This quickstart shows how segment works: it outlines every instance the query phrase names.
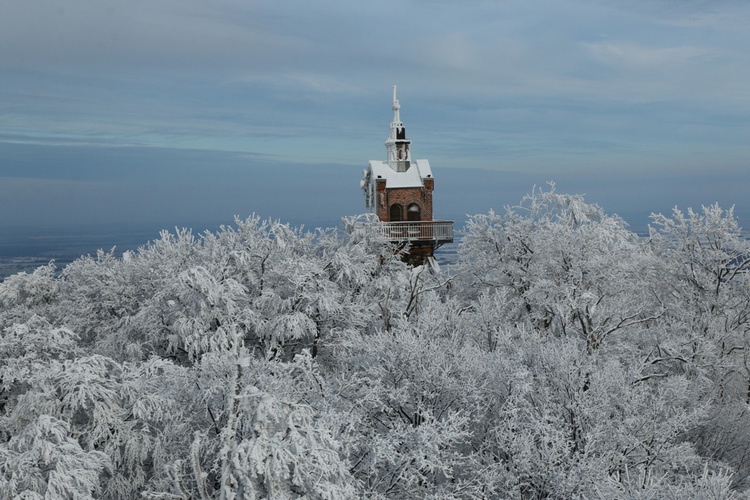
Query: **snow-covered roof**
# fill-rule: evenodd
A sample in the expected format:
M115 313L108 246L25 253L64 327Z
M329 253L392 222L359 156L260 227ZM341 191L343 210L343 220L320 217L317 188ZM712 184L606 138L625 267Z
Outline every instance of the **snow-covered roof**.
M431 178L432 174L430 165L428 159L420 159L411 162L410 167L404 172L399 172L389 166L388 162L375 160L369 160L369 168L371 172L371 178L373 182L379 178L386 179L386 188L399 188L422 187L424 178Z

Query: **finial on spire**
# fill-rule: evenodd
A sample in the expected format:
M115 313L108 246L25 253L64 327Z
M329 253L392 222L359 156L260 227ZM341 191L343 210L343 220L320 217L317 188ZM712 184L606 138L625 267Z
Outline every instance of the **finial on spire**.
M396 125L400 123L400 118L399 114L400 106L399 102L397 98L396 89L396 85L393 85L393 105L394 117L393 121Z

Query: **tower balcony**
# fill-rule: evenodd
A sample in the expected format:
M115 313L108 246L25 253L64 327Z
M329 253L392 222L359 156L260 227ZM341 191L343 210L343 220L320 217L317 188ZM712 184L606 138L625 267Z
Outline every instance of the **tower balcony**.
M453 242L453 221L437 220L432 221L415 221L393 222L377 222L368 225L371 231L377 232L386 238L394 242L403 243L408 242L412 244L430 244L435 248L447 243Z

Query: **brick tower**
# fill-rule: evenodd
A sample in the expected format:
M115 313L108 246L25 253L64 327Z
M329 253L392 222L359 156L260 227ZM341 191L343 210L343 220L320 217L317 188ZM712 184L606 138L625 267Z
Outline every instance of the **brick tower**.
M380 219L379 230L397 245L409 245L409 255L408 260L416 264L423 263L433 256L434 250L443 244L453 242L453 221L433 221L433 200L434 180L429 162L425 159L412 160L410 147L411 139L407 138L404 126L400 118L400 105L396 95L396 87L394 85L392 107L394 115L390 128L390 133L385 143L387 154L387 161L370 160L364 174L364 179L360 183L365 193L365 205Z

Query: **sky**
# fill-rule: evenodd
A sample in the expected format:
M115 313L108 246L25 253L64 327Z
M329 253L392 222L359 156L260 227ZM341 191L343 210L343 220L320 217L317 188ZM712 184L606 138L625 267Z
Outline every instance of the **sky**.
M554 180L559 192L582 194L608 212L634 220L648 213L719 203L724 209L734 206L742 224L750 227L750 2L725 0L563 0L365 1L141 0L0 0L0 231L85 225L152 224L167 227L228 223L252 213L289 222L326 225L365 210L359 180L370 159L385 159L384 143L390 129L392 85L397 84L402 116L416 158L429 158L435 176L435 217L458 218L515 204L534 187Z

